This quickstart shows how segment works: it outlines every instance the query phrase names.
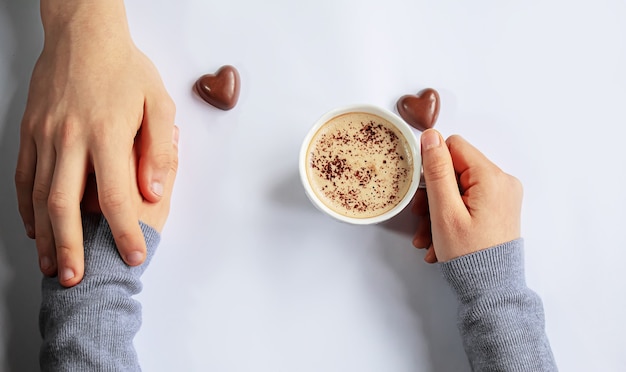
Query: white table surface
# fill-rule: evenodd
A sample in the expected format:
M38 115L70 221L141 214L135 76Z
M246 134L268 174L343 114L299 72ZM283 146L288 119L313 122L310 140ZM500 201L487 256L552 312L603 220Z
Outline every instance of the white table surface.
M411 248L412 218L405 213L384 226L357 227L339 223L319 213L307 200L298 179L297 158L301 141L314 121L327 110L348 103L370 103L392 110L398 97L432 86L440 92L442 104L437 127L445 136L459 132L525 185L523 216L528 284L544 298L546 326L557 361L562 371L624 371L625 297L626 156L624 142L626 95L626 3L617 0L595 1L364 1L137 1L127 1L130 26L136 43L155 62L178 108L176 120L181 129L180 166L171 214L158 253L144 277L143 326L135 341L145 371L469 371L455 323L456 302L440 277L437 267L422 263L424 252ZM16 205L13 181L19 123L25 104L29 75L42 43L37 1L0 0L0 372L37 370L39 279L34 244L24 236ZM228 63L238 67L243 86L237 107L226 113L210 107L193 94L190 88L197 78Z

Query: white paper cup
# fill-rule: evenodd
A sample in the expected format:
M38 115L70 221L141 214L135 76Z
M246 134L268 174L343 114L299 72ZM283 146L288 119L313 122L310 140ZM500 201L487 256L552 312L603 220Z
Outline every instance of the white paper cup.
M335 218L341 221L353 224L375 224L388 220L402 211L411 201L420 183L421 166L420 143L417 138L411 127L397 115L387 110L371 105L351 105L332 110L320 117L310 130L304 140L301 149L299 159L299 168L301 180L307 196L318 209ZM308 173L312 168L307 162L308 155L311 143L320 129L332 119L348 113L364 113L376 115L390 122L404 137L408 145L408 152L410 152L412 157L412 175L408 189L406 193L399 202L391 209L381 214L369 217L353 217L342 214L332 209L318 197L310 183Z

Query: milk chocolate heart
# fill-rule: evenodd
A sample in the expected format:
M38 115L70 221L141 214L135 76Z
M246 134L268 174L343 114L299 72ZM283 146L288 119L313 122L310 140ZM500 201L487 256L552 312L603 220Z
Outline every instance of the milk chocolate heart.
M227 65L222 67L214 74L207 74L198 79L194 87L198 95L206 102L222 110L229 110L235 107L238 100L240 88L240 80L238 72L233 66Z
M439 112L440 100L439 95L435 89L427 88L414 95L405 95L400 98L397 103L397 110L401 117L410 125L421 131L434 127Z

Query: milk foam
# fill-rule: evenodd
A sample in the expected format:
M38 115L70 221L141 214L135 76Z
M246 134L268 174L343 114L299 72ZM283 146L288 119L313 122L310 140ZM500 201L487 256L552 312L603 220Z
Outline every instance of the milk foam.
M413 176L413 158L408 144L402 133L390 122L376 115L358 112L343 114L332 119L323 125L313 137L308 149L307 160L307 177L315 194L327 206L338 213L349 217L366 218L378 216L392 209L401 202L410 187Z

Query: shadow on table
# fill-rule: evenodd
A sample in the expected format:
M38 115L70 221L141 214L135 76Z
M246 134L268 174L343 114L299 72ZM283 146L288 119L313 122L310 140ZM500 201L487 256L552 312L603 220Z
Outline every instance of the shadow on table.
M386 263L404 289L404 303L415 317L416 332L420 332L426 341L426 347L431 371L448 371L467 372L471 371L462 343L461 337L457 327L457 315L458 303L453 293L445 282L436 266L427 264L423 260L426 251L413 248L411 242L414 236L417 219L413 214L410 205L395 217L381 225L382 229L401 235L399 239L381 238L389 234L381 234L380 250L381 260ZM419 363L426 364L426 360ZM397 244L398 240L404 243Z
M391 274L401 291L401 295L391 298L405 308L410 319L399 320L400 327L405 327L410 324L416 329L397 329L408 340L415 339L415 355L419 355L419 348L423 346L418 340L424 339L426 343L425 350L429 360L414 360L415 366L418 370L469 372L470 368L457 327L457 311L458 305L453 293L444 281L437 267L423 262L424 250L416 250L411 243L418 220L409 207L390 220L376 226L364 227L380 230L379 241L374 244L379 264L374 266L386 267L384 276ZM322 215L322 212L316 210L307 198L300 182L299 175L295 171L278 185L271 196L273 200L289 210L305 210ZM372 277L372 288L377 286L378 277ZM380 307L380 311L387 312L391 308L385 305ZM394 319L394 314L386 314L387 318Z
M7 50L7 46L0 45L0 51L5 57L10 78L14 84L5 84L3 93L11 96L5 117L0 118L3 127L0 140L0 199L0 256L4 261L0 265L3 269L0 275L0 318L4 325L0 331L0 347L6 349L0 352L0 369L6 367L10 371L39 371L38 354L41 340L38 330L38 312L40 300L40 284L41 276L37 263L37 257L34 242L27 238L18 212L13 179L19 144L19 126L25 105L30 74L43 42L38 2L6 0L0 0L0 10L9 21L13 30L15 48ZM8 89L17 87L13 92Z

